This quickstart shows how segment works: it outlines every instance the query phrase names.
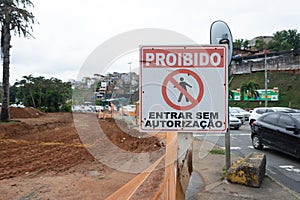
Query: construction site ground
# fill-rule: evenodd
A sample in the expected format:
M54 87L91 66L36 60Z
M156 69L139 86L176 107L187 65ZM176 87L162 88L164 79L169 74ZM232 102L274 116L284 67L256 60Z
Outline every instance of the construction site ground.
M8 123L0 123L0 199L67 199L105 199L130 180L138 174L122 172L105 165L94 158L81 141L74 124L72 113L43 113L31 108L11 108L11 115L12 121ZM98 120L98 123L112 143L127 151L138 152L143 152L154 151L163 147L161 142L163 138L154 137L140 138L131 136L120 129L112 118L105 120ZM130 199L152 199L160 185L163 179L164 173L163 169L159 170L155 170L134 194ZM96 119L96 114L92 114ZM126 129L126 122L124 126Z
M125 119L98 119L95 113L88 114L82 113L75 114L67 113L44 113L32 108L11 108L11 115L12 121L8 123L0 123L0 200L75 199L106 199L113 194L118 194L109 199L128 199L119 194L127 193L126 189L133 191L133 187L127 187L119 193L119 189L133 182L141 173L128 172L136 167L153 163L165 153L165 135L159 133L154 136L143 137L137 130L129 126ZM187 192L186 199L300 199L299 195L266 176L260 188L253 188L222 181L225 155L208 153L216 145L197 139L193 141L193 165L195 178ZM164 183L164 158L161 163L137 189L130 196L130 200L141 199L153 199ZM93 131L97 132L96 126L101 127L104 137L89 135ZM101 155L112 154L113 156L101 162L97 158L97 151ZM128 154L117 153L113 147L117 147L125 152L133 152ZM120 170L115 166L128 167L128 171ZM150 152L145 159L140 159L144 152ZM95 146L96 154L91 151ZM158 195L156 199L164 199ZM233 160L238 159L233 154ZM105 161L111 164L106 166ZM89 143L83 143L84 139ZM153 154L151 152L160 152Z

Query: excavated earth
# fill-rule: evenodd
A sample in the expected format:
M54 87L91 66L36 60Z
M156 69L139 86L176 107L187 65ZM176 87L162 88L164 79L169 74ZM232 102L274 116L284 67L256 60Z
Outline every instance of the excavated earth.
M66 199L105 199L128 182L138 174L119 171L108 166L100 162L90 153L82 142L75 127L72 113L44 113L32 108L10 108L12 122L6 123L0 123L0 199ZM113 119L98 120L99 125L112 143L126 151L131 152L149 152L164 149L163 141L163 137L154 136L143 138L135 137L140 134L137 130L128 128L127 124L121 120L117 122ZM158 169L153 172L134 194L130 199L152 199L161 184L164 174L164 169ZM93 115L96 119L96 114L88 114Z

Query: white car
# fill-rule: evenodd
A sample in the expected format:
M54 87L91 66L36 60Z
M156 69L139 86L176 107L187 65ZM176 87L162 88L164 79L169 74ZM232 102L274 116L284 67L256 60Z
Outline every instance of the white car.
M244 115L245 121L249 121L249 118L251 113L239 107L231 107L234 109L238 111L238 112L243 114Z
M20 108L24 108L26 107L22 104L11 104L10 107ZM0 106L1 108L1 104Z
M234 128L232 129L238 130L241 126L242 125L241 120L235 117L231 116L229 116L229 120L231 120L229 122L230 128Z
M238 112L238 111L234 109L231 107L229 107L229 115L237 118L240 119L242 124L244 124L245 118L243 114Z
M252 123L258 118L264 114L266 113L275 112L286 112L290 113L292 112L296 112L295 110L287 107L257 107L259 108L254 108L249 118L249 124L252 128Z

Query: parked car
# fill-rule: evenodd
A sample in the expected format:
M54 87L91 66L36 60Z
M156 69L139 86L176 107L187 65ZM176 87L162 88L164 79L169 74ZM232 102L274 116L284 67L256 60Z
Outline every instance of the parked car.
M249 118L249 124L251 127L252 129L252 123L255 121L261 116L266 113L275 112L284 112L291 113L296 112L295 110L290 108L284 107L257 107L259 108L254 108Z
M20 108L24 108L26 107L22 104L11 104L10 107Z
M240 113L244 115L244 117L245 121L249 121L249 118L251 113L239 107L231 107L236 110Z
M232 128L236 130L238 130L241 126L242 125L241 120L233 116L229 116L229 121L230 119L229 124L231 129Z
M244 124L245 119L243 114L238 112L238 111L234 109L231 107L229 107L229 115L237 118L240 119L242 124Z
M265 145L290 155L300 158L300 113L295 113L274 112L268 113L263 115L256 120L253 124L254 129L251 135L252 144L255 149L262 150Z

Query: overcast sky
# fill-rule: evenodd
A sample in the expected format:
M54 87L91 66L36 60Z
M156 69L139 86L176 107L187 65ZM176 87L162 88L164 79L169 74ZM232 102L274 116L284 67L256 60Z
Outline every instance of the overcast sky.
M156 28L172 30L182 34L201 44L209 44L209 35L210 25L216 20L223 20L229 25L234 39L250 39L262 35L271 36L277 31L295 29L299 32L300 20L300 1L292 0L281 1L277 0L254 0L250 1L232 0L223 1L217 0L202 1L198 0L154 0L148 1L140 0L53 0L32 0L35 6L33 12L39 24L34 25L34 33L35 39L29 39L14 37L12 39L10 80L11 84L25 75L42 76L48 78L55 77L63 80L76 79L79 71L84 62L94 49L112 37L127 31L144 28ZM121 72L129 72L128 62L132 62L132 69L138 67L138 61L128 55L121 62L117 62L117 70ZM0 73L2 80L2 69Z

